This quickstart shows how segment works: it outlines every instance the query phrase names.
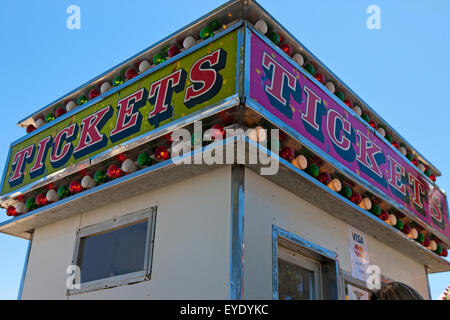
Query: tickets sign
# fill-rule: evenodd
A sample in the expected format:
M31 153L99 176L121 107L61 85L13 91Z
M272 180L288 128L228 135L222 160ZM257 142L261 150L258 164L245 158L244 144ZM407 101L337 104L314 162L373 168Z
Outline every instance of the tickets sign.
M147 134L154 129L221 101L236 93L237 31L232 31L220 38L148 75L95 103L70 116L68 115L54 125L24 140L12 145L2 186L2 194L9 193L53 173L61 170L136 137Z
M250 98L323 151L369 184L377 188L395 201L407 208L421 220L450 238L447 200L444 194L417 171L410 162L393 149L382 139L377 136L374 129L364 124L363 120L352 114L343 106L330 97L330 92L317 84L253 33L251 39L250 86Z

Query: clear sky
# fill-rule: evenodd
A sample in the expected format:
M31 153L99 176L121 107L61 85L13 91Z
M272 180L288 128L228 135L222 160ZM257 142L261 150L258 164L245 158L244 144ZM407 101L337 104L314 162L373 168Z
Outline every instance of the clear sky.
M448 147L450 138L450 84L449 80L450 68L450 1L444 0L354 0L338 1L260 0L260 4L373 108L419 151L441 170L443 177L438 178L437 183L445 190L450 190L450 151ZM9 144L25 134L25 130L15 126L18 121L82 84L224 3L218 0L161 1L135 0L129 1L107 0L42 0L38 1L2 0L0 4L0 60L3 64L0 80L1 103L0 132L0 166L3 171ZM27 241L0 234L0 299L16 299L27 246ZM432 296L436 299L450 282L450 272L430 276ZM81 30L66 29L67 7L73 4L81 7ZM369 30L366 25L368 6L374 4L381 8L381 30ZM6 220L6 215L0 210L0 221Z

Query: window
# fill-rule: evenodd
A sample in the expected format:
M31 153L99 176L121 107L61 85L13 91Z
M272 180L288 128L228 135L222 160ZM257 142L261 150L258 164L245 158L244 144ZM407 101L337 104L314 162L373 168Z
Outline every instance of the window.
M273 299L294 300L316 300L320 299L331 300L336 300L343 297L343 293L339 268L338 258L337 254L330 250L326 249L298 236L273 225L272 230L272 281Z
M320 263L314 261L282 247L279 247L278 270L278 298L281 300L316 300L321 299L321 288Z
M127 215L81 229L77 235L73 263L79 267L79 274L75 275L74 283L81 286L68 292L72 294L142 281L150 278L151 265L156 215L156 207L148 209Z

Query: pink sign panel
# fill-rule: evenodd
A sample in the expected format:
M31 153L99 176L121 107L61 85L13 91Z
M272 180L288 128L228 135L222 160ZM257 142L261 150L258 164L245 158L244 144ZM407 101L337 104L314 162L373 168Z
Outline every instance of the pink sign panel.
M350 113L348 108L335 101L328 90L320 87L253 33L251 37L250 90L250 98L323 151L369 184L375 187L393 200L404 206L423 222L450 238L450 231L446 196L425 177L415 169L413 164L394 150L382 139L377 136L374 129L364 123L362 119Z

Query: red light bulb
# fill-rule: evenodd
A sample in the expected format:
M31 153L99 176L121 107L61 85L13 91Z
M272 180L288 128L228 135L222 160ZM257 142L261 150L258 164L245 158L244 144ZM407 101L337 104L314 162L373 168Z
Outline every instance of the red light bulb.
M353 192L351 198L350 196L350 200L354 203L358 205L362 202L362 196L361 194L357 192Z
M393 141L392 144L397 150L399 147L400 147L397 141Z
M348 107L352 108L353 106L353 102L351 100L347 99L346 98L344 102Z
M61 107L57 108L55 112L55 116L56 118L60 117L66 113L66 112L65 108Z
M88 95L89 99L89 100L93 100L94 99L100 95L99 91L96 89L92 89L89 93Z
M213 138L214 140L214 136L222 135L223 139L224 138L226 133L225 130L222 125L218 124L214 124L211 128L211 130L213 133Z
M328 185L331 181L331 175L327 172L322 172L324 173L320 173L317 179L323 184Z
M47 205L48 203L48 201L45 194L38 194L35 199L36 204L40 207L43 206Z
M168 133L165 135L163 137L170 146L173 142L172 137L172 132L171 132L169 133Z
M167 148L163 146L160 146L156 148L155 153L155 158L160 161L167 160L170 158L170 153L167 149Z
M411 232L411 227L409 225L405 224L404 225L404 226L402 230L403 233L408 234Z
M280 152L280 157L290 162L291 161L294 159L294 150L290 147L284 147Z
M32 131L36 130L35 126L31 124L27 126L26 131L27 133L31 133Z
M6 211L7 216L16 216L17 214L16 208L13 206L9 206Z
M168 56L170 57L174 57L176 55L180 53L179 47L176 45L172 45L168 50Z
M69 187L68 187L70 192L74 194L77 193L81 192L83 189L81 184L80 181L76 180L72 180L74 181L70 182Z
M372 119L371 121L370 119L369 124L372 128L377 129L377 125Z
M446 257L448 256L448 252L447 248L443 248L441 255L441 256Z
M129 80L137 76L138 75L135 69L134 68L130 68L126 70L125 74L125 78L128 80Z
M280 44L282 45L280 46L281 50L285 52L287 55L291 56L292 54L292 49L289 44L285 43L284 44Z
M324 84L325 80L324 76L320 73L317 73L314 77L316 80L323 84Z
M120 168L114 164L111 164L107 169L107 173L106 173L108 177L114 179L112 178L117 178L121 177L123 173L122 172Z
M389 214L387 210L382 209L380 215L380 220L381 218L384 222L385 221L389 220Z
M122 153L118 155L117 158L120 162L124 162L127 158L128 159L127 155L124 153Z
M418 166L419 163L417 159L415 157L412 161L412 163L416 166Z
M422 243L423 246L428 247L430 244L430 239L427 237L425 237L424 241Z
M221 111L220 114L219 114L222 121L224 123L227 125L229 125L233 123L234 122L234 118L232 114L229 110L223 110L225 111Z
M434 182L436 182L436 176L432 174L431 174L429 178Z

